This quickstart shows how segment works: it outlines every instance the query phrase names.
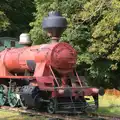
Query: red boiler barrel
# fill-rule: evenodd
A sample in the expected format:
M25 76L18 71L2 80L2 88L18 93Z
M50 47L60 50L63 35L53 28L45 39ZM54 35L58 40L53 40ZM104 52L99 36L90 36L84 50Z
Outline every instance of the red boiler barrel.
M76 63L77 56L76 52L69 44L62 42L60 43L58 43L54 45L52 49L49 49L52 47L47 47L47 46L42 49L38 51L35 57L35 61L37 62L41 62L45 60L47 60L48 63L53 67L59 70L67 70L73 68Z
M44 44L35 46L19 48L13 48L2 51L0 54L1 57L0 58L3 62L8 71L12 71L18 73L16 72L21 72L30 68L27 65L27 60L33 60L38 63L42 62L46 62L50 64L55 68L58 69L69 69L75 65L76 61L76 52L69 44L65 43L54 43L52 44Z

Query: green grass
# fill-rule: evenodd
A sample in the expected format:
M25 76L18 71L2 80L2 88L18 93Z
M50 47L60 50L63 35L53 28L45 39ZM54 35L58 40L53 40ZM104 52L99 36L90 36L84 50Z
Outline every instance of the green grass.
M116 115L120 116L120 97L119 97L112 95L105 95L101 97L100 95L99 100L100 98L99 103L100 107L97 112L102 114L111 115Z
M46 120L48 119L44 118L44 114L43 116L38 116L34 117L36 116L33 117L25 115L19 114L21 113L10 111L12 112L5 110L0 110L0 120Z
M105 94L104 96L99 96L99 108L95 113L101 114L114 116L115 115L120 116L120 97L119 97L112 95ZM90 98L90 102L94 100L93 99L92 97L88 97Z

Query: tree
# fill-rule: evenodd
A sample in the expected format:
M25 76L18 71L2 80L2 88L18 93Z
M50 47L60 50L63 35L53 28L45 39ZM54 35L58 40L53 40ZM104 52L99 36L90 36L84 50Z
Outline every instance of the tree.
M120 9L120 1L118 0L91 0L86 3L83 10L80 14L80 17L85 24L89 24L91 28L91 45L88 49L88 51L93 59L93 63L89 69L89 76L91 76L92 80L95 79L97 80L96 83L103 84L107 83L110 87L110 85L115 87L117 88L120 84L120 83L118 80L120 76L118 75L120 71L119 70L119 66L118 66L120 59L120 48L119 44L120 40L120 13L119 15Z
M5 17L6 15L6 19L7 21L3 24L8 24L8 20L9 22L9 28L8 26L6 32L4 32L2 31L0 36L6 36L17 37L23 32L29 32L30 28L29 24L32 20L33 22L34 17L33 16L33 12L35 12L35 7L33 1L29 0L16 0L18 1L14 0L0 0L0 9L3 13Z
M91 40L92 44L90 48L89 46L89 51L94 53L96 55L94 56L99 56L108 52L109 48L111 48L118 39L120 39L120 13L119 15L120 7L120 1L118 0L90 0L92 1L88 2L84 5L84 9L83 12L81 12L80 16L82 16L82 19L84 22L88 22L91 26L92 29L91 30L92 35L91 36ZM114 54L111 54L106 57L109 58L113 60L119 60L120 56L118 50L119 52L119 46L118 49L116 49Z

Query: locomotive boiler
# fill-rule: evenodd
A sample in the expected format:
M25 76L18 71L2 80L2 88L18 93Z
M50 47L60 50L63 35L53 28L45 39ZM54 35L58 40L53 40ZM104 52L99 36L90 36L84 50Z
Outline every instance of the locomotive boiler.
M104 93L103 89L100 89L92 87L86 86L77 73L76 68L77 52L72 46L67 43L63 42L59 42L59 39L64 30L67 28L67 22L65 18L61 16L60 12L50 12L48 17L44 18L43 23L43 29L47 31L49 35L52 39L50 43L39 45L35 45L31 46L30 37L28 34L21 34L20 39L20 44L25 44L26 46L19 48L9 48L4 50L0 52L0 69L1 67L0 74L0 106L8 104L12 107L21 106L24 108L26 107L31 108L35 108L39 109L46 108L49 113L53 113L67 111L71 112L76 111L74 112L84 111L89 105L85 97L86 96L93 96L95 106L98 107L98 94L102 94Z

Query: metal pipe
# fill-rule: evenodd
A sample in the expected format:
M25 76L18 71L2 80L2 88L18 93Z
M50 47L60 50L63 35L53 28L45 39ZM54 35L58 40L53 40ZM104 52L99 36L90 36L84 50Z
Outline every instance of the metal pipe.
M59 84L56 78L52 69L50 65L49 66L49 67L54 78L58 86L59 86Z
M82 84L80 79L76 71L75 69L75 71L76 75L80 85L82 88Z

